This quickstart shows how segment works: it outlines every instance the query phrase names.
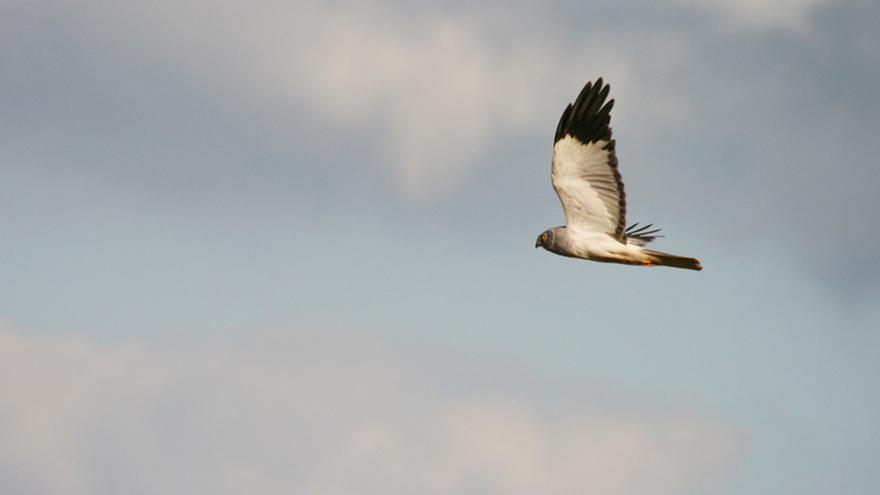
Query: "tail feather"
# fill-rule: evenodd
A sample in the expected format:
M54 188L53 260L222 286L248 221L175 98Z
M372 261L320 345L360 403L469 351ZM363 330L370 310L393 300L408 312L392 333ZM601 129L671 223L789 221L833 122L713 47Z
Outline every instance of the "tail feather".
M657 251L648 250L644 250L645 253L651 256L652 262L659 266L668 266L678 268L700 271L702 267L698 259L673 255Z

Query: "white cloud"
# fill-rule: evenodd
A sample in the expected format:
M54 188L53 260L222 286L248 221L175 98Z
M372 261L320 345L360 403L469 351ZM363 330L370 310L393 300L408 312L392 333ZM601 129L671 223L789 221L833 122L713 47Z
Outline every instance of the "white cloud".
M776 29L793 32L807 32L809 27L809 17L812 11L826 2L826 0L775 0L771 1L757 0L670 0L674 3L691 6L714 13L728 26L740 29L757 30L771 30Z
M575 45L560 46L561 40L535 35L524 12L510 19L522 28L502 36L488 31L489 19L449 12L399 12L398 7L382 1L333 6L305 1L284 5L270 2L246 7L239 3L206 4L198 0L175 3L125 3L110 9L96 3L91 10L76 7L68 14L83 19L105 39L105 46L139 47L210 87L232 88L239 97L282 108L294 119L322 120L338 127L342 138L346 132L367 130L382 142L377 144L401 193L413 199L430 199L446 191L478 164L499 137L526 130L550 135L561 108L588 78L617 72L614 83L623 86L631 65L597 29L583 34ZM566 101L547 98L564 88Z
M497 118L504 122L507 116L498 111L495 93L500 81L491 72L490 58L485 44L461 27L441 22L431 22L415 39L406 39L399 33L359 19L348 18L331 23L318 63L309 70L308 90L316 101L325 102L332 114L350 116L360 120L385 118L385 138L403 190L413 196L428 195L446 187L479 158L491 139L492 113L498 113Z
M237 344L207 346L184 352L158 352L130 346L102 345L56 337L30 337L4 330L0 332L0 466L0 492L14 494L156 493L165 495L197 493L428 494L563 494L587 491L608 494L669 494L718 485L736 450L734 436L719 424L694 414L668 409L596 404L587 389L577 391L582 399L571 400L571 390L554 392L553 383L535 388L535 377L486 362L472 368L460 357L403 353L352 333L255 337Z

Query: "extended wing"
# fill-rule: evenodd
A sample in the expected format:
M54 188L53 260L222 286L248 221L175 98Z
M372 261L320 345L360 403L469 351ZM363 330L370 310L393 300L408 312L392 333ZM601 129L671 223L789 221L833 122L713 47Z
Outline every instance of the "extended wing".
M567 106L561 117L556 131L551 174L552 184L563 206L567 227L606 233L622 241L624 237L626 206L624 188L618 168L615 153L615 141L611 139L610 114L614 99L605 103L610 87L599 78L595 84L587 83L574 103Z

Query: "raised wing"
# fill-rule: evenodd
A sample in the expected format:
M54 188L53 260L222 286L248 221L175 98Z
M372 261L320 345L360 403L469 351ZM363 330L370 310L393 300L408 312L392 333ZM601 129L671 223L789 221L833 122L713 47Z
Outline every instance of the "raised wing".
M551 174L553 186L561 202L565 214L567 227L607 233L622 241L624 237L626 206L624 188L618 168L615 153L615 141L611 139L610 114L614 100L605 103L610 87L599 78L595 84L587 83L574 103L567 106L561 117L556 131Z

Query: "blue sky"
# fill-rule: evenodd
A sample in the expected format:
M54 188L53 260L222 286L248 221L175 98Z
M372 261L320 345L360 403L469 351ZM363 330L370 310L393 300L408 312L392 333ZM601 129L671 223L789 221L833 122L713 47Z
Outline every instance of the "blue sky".
M617 494L866 493L877 488L880 347L880 266L873 262L880 238L870 222L880 215L875 136L879 135L880 8L867 1L699 2L452 4L416 7L392 2L188 2L129 3L0 2L0 232L1 435L0 490L4 493L277 493L570 493L580 490ZM601 265L556 257L532 247L537 234L563 220L548 179L552 134L560 112L586 81L600 76L610 82L616 103L612 119L632 221L657 222L666 232L657 249L701 258L701 273Z

